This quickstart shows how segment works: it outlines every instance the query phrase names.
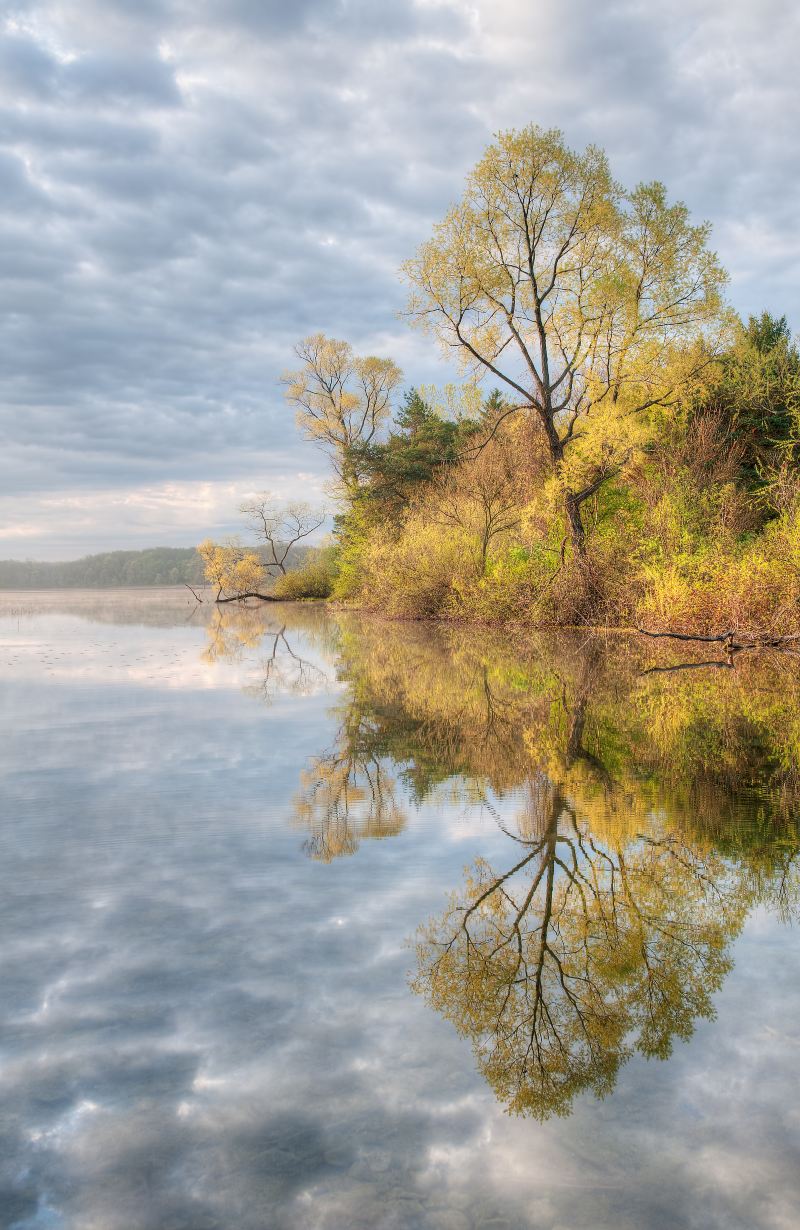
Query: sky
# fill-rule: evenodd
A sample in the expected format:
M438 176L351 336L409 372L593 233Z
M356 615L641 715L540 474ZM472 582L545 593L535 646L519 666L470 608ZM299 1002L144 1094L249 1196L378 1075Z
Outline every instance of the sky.
M560 127L574 148L593 142L607 149L615 176L626 184L657 178L713 228L713 243L731 275L730 302L742 314L769 308L800 330L800 156L798 152L800 9L792 0L609 0L128 0L0 0L0 434L0 558L64 559L106 549L188 544L239 530L238 505L256 492L323 501L325 458L299 435L279 384L299 339L318 330L350 341L357 351L391 356L402 366L407 386L450 378L430 342L408 329L398 267L427 237L496 130L533 123Z

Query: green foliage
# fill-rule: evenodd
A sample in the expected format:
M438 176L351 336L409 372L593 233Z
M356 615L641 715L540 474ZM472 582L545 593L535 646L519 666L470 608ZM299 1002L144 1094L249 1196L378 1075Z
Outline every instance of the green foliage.
M331 597L336 579L336 549L333 547L309 549L302 564L298 567L277 578L272 588L273 595L284 600L323 599Z
M363 600L365 593L365 556L369 548L371 527L365 501L353 502L336 520L334 534L336 545L336 574L332 594L335 599L344 601Z
M770 469L787 449L795 459L800 421L800 352L793 342L786 317L777 318L765 311L759 317L751 316L747 325L740 327L735 344L723 358L719 383L714 396L725 419L729 437L741 450L742 477L752 487L762 486L768 481Z
M353 468L361 475L362 485L360 496L381 517L388 513L395 514L405 508L419 485L431 481L439 468L454 464L470 439L479 429L479 422L462 418L450 419L436 412L415 389L407 393L396 418L394 428L383 442L358 443L352 448Z

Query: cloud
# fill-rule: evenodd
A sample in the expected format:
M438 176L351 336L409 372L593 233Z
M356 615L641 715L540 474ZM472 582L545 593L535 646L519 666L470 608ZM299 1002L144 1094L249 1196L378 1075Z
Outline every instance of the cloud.
M265 465L261 471L248 473L248 458L237 455L236 477L225 480L175 481L151 485L90 488L76 475L76 485L51 494L43 490L38 500L30 505L30 519L18 520L16 496L0 495L0 558L13 557L14 550L32 558L32 544L47 543L51 557L72 558L85 552L85 540L94 536L98 526L110 520L114 527L116 548L135 549L143 540L156 546L193 546L205 537L224 538L246 534L239 506L266 491L278 502L289 502L301 488L304 500L324 509L328 504L323 477L318 473Z
M448 374L432 348L397 317L405 298L396 273L459 191L463 178L497 128L534 122L561 126L573 145L594 141L608 149L615 172L627 182L657 177L714 226L714 242L732 272L731 299L743 313L768 307L800 326L800 245L795 224L798 178L793 127L800 92L794 61L800 15L793 5L676 1L660 7L630 0L599 6L586 0L389 0L306 0L296 3L206 0L19 0L9 6L0 38L0 247L2 277L0 489L16 500L15 521L34 521L44 492L123 490L172 481L213 482L245 472L274 471L276 454L300 490L303 472L323 470L323 458L297 436L277 382L297 338L320 329L403 360L408 383L431 382ZM110 505L106 514L66 535L47 523L29 549L41 555L113 547L133 529Z

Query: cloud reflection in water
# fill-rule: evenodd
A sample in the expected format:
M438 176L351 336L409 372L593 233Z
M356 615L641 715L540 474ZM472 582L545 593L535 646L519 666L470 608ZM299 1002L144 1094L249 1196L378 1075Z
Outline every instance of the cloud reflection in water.
M285 637L292 652L326 675L309 689L285 674L265 699L255 693L274 640L247 632L233 661L199 662L210 642L204 624L129 627L59 616L3 621L3 644L39 637L43 653L4 665L0 892L2 1053L0 1205L6 1226L161 1230L165 1227L469 1227L490 1224L531 1227L790 1227L796 1202L798 1128L791 1098L797 1043L797 944L778 918L791 904L791 865L781 887L779 859L792 849L793 783L787 759L795 741L790 681L767 693L762 676L706 683L673 676L654 685L601 654L524 652L458 637L287 611ZM510 1118L451 1022L407 990L414 935L464 888L464 867L479 858L501 875L543 836L531 788L544 774L575 814L583 839L629 855L645 822L676 834L707 870L723 863L763 902L730 949L735 965L713 1000L717 1021L696 1020L694 1036L662 1064L636 1056L619 1068L613 1097L577 1096L569 1119ZM372 797L362 779L346 805L323 790L306 814L314 774L335 755L376 767L406 823L365 828ZM105 670L114 654L155 664L154 677L137 684ZM329 820L346 826L353 815L353 856L334 856ZM88 664L85 672L47 679L42 654ZM742 921L724 914L720 960ZM607 883L592 925L609 926ZM756 781L768 749L772 778Z

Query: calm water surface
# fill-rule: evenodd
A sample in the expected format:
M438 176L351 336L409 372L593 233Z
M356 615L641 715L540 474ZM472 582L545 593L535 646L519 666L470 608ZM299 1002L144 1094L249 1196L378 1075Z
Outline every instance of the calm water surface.
M518 1230L795 1230L800 1224L800 854L800 659L760 657L728 669L673 650L583 637L510 643L481 631L424 630L290 606L255 612L196 608L178 594L0 595L0 1225L18 1230L352 1230Z

